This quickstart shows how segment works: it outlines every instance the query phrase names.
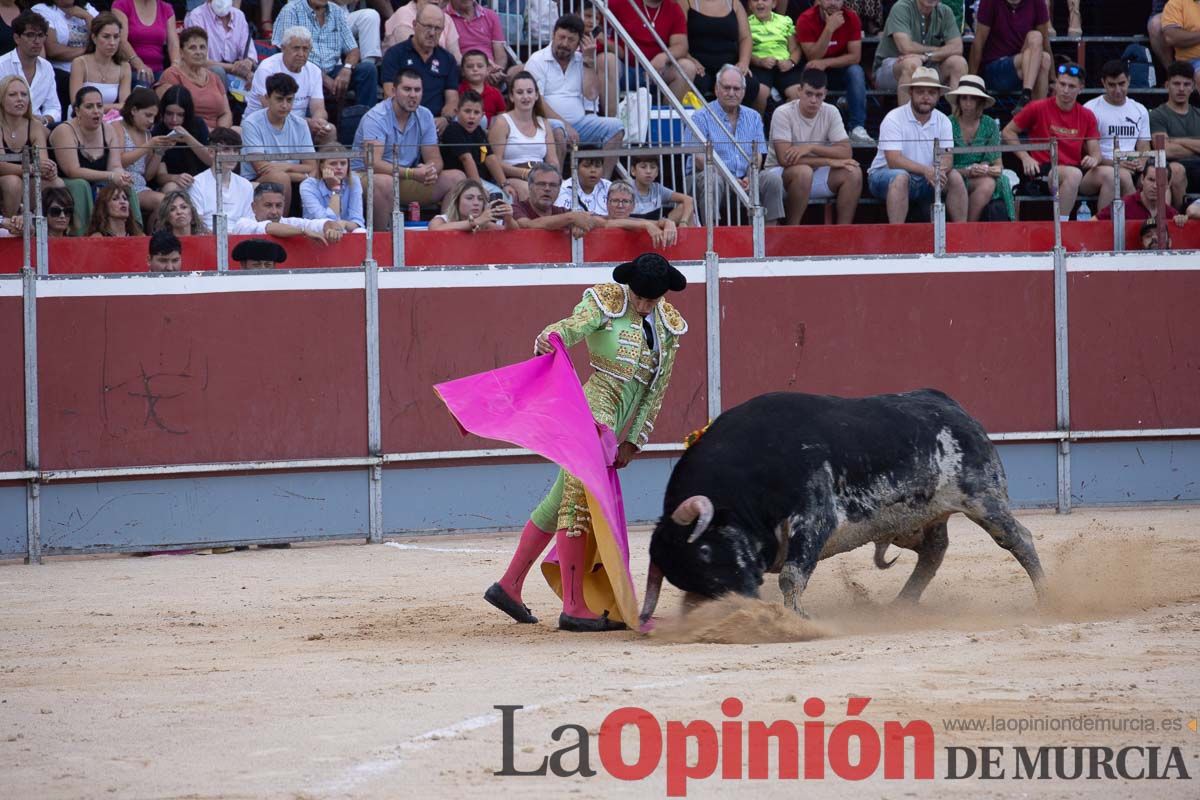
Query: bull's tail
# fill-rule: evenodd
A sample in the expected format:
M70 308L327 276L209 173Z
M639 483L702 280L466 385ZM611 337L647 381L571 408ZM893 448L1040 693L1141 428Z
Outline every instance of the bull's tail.
M874 563L877 568L883 570L890 568L897 560L898 556L890 560L885 560L885 554L891 542L886 541L881 541L875 543Z

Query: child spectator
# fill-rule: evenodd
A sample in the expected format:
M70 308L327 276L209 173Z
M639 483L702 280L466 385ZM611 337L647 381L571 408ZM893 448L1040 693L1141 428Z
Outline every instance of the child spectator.
M460 100L461 106L461 95L470 90L478 94L481 98L483 112L489 124L495 115L505 113L506 103L503 96L497 87L487 82L489 71L489 64L486 54L479 50L471 50L463 55L461 66L461 82L459 86Z
M481 124L484 113L484 101L478 93L469 88L462 92L456 121L449 124L441 139L442 160L445 165L459 166L469 179L480 181L489 193L504 191L512 195L512 187L504 172L497 156L489 150L488 137Z
M574 194L577 190L579 203L582 209L599 216L607 216L607 196L611 181L602 177L604 164L602 158L584 155L578 159L576 175L563 182L555 205L569 209L575 209Z
M793 98L788 89L799 84L801 71L797 68L801 60L800 48L796 39L794 22L787 16L774 12L774 0L749 0L750 14L748 21L752 42L751 71L760 83L777 92L780 97Z
M665 203L674 205L666 217L681 227L691 223L694 212L694 204L692 198L687 195L668 188L658 182L659 172L658 156L644 155L635 155L630 160L630 171L634 180L634 204L632 216L655 220L662 218Z

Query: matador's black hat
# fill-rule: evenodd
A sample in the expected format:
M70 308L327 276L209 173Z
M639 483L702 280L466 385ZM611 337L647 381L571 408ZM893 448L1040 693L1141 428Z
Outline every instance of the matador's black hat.
M684 275L662 256L656 253L644 253L632 261L623 263L614 268L613 275L614 281L628 285L633 292L646 299L656 299L663 296L668 291L681 291L688 285Z
M260 239L250 239L241 242L235 246L231 254L233 260L241 262L250 261L269 261L279 264L286 261L287 255L286 250L276 242Z

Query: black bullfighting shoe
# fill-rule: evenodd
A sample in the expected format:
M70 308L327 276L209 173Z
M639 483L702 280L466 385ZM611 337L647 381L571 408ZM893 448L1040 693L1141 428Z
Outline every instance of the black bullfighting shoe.
M529 608L511 598L498 583L493 583L485 593L483 598L488 602L520 623L531 624L537 623L538 619L531 613Z
M607 609L600 617L596 619L576 617L561 613L559 619L559 629L574 632L599 632L625 630L627 626L622 622L616 622L609 620Z

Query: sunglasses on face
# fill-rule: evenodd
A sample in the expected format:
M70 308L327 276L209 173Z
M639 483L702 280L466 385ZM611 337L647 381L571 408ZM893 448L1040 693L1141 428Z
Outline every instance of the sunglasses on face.
M59 206L52 206L47 209L47 216L50 217L58 217L56 216L68 217L73 214L73 208L66 208Z
M1082 69L1076 65L1060 65L1057 69L1057 74L1062 75L1069 75L1073 77L1082 78Z

